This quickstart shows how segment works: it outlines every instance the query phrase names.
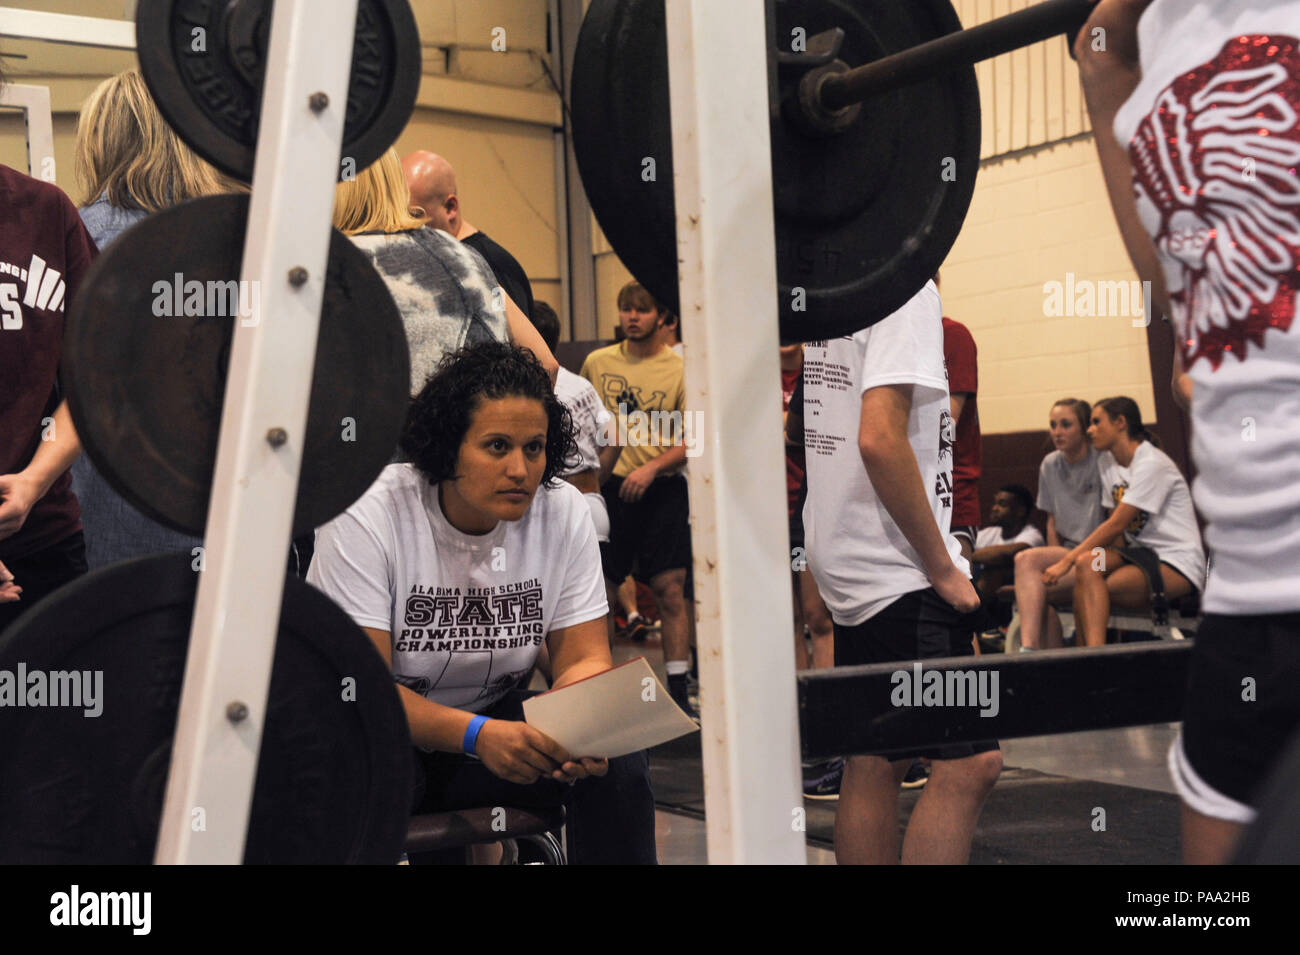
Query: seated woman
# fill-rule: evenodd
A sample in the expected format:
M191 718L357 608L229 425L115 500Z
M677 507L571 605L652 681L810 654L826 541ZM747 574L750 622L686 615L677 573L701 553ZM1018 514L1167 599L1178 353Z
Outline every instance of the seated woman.
M1044 582L1042 572L1062 559L1066 553L1080 544L1102 522L1102 508L1099 496L1099 453L1092 445L1086 433L1090 425L1092 410L1088 402L1068 397L1055 403L1049 412L1049 429L1055 450L1046 456L1040 466L1037 507L1047 513L1047 546L1022 551L1015 555L1014 586L1021 624L1020 641L1024 649L1060 648L1063 644L1060 620L1051 603L1070 601L1075 580L1072 568L1050 589Z
M1086 646L1103 646L1111 605L1127 609L1147 609L1151 593L1145 573L1134 562L1132 552L1142 547L1153 551L1158 561L1164 593L1172 601L1203 587L1205 557L1187 483L1170 458L1152 444L1135 402L1126 396L1101 400L1094 409L1089 435L1100 456L1100 502L1113 508L1101 525L1042 574L1046 586L1056 585L1073 568L1075 576L1073 599L1077 628Z
M319 531L308 581L337 601L368 634L394 673L420 766L416 812L433 812L478 806L567 807L570 857L574 863L655 863L654 811L645 752L606 761L568 752L522 720L523 684L544 642L548 647L556 689L610 668L604 585L593 524L581 491L555 478L573 452L573 428L539 362L524 349L487 341L448 357L414 400L402 445L411 462L391 465L358 502Z
M386 283L405 323L410 354L412 396L417 393L445 356L467 345L484 341L513 342L533 351L554 383L559 366L532 323L502 289L487 262L479 253L440 230L429 228L410 214L411 198L398 155L391 147L378 161L336 187L333 224L369 256Z

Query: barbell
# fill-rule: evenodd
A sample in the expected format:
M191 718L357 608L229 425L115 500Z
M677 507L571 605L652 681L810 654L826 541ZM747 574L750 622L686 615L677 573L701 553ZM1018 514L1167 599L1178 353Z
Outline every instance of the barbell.
M1091 0L1052 0L964 31L949 0L769 0L769 91L781 340L788 342L833 338L868 327L903 306L937 271L956 241L973 195L980 154L980 99L973 63L1082 27L1093 5ZM612 246L632 274L665 306L678 312L677 257L664 0L594 0L579 35L571 81L573 140L579 171L594 213Z

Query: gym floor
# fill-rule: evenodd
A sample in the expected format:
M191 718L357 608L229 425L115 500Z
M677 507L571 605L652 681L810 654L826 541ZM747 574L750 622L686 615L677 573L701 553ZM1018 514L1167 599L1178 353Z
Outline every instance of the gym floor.
M1166 757L1178 724L1160 724L1130 728L1003 741L1005 767L1038 771L1049 775L1114 784L1162 793L1175 793L1166 765ZM660 810L656 812L656 832L660 864L703 864L707 862L707 841L705 821L694 816ZM661 682L667 679L658 634L653 632L641 645L617 639L613 651L615 665L643 655L654 668ZM834 852L810 844L807 850L808 864L835 865Z

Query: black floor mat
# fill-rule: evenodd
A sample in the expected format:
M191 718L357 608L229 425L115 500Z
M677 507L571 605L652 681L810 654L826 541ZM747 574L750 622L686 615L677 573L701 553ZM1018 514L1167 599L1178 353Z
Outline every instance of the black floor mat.
M1179 863L1179 800L1174 795L1130 787L1050 775L1031 770L1006 768L987 801L973 841L971 860L973 864L1136 864L1170 865ZM703 818L704 804L699 735L688 736L656 748L650 752L651 779L659 809ZM808 842L826 848L831 848L836 802L805 800ZM904 790L900 797L900 832L912 809L923 790ZM1104 831L1093 830L1102 818L1096 810L1104 810Z

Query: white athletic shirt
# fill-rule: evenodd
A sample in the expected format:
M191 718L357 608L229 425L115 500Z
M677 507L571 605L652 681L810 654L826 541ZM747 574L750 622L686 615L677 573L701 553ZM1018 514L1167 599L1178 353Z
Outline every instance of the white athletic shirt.
M602 446L600 442L612 417L601 401L593 385L588 380L560 367L555 386L555 395L569 410L573 420L580 459L576 466L564 471L565 475L599 468L599 452Z
M1099 458L1101 485L1100 506L1112 511L1120 502L1138 508L1140 514L1125 530L1125 541L1128 546L1144 546L1154 551L1160 560L1176 568L1199 590L1204 584L1205 559L1189 490L1185 480L1171 459L1149 442L1143 441L1139 445L1128 468L1120 466L1111 452L1103 452Z
M1024 528L1017 534L1009 538L1003 538L1003 528L996 526L986 527L978 530L974 546L976 550L987 547L1003 546L1016 543L1023 543L1031 547L1043 547L1045 543L1043 536L1033 524L1026 524Z
M465 535L446 522L434 487L409 463L389 465L358 502L316 532L316 550L306 579L345 609L358 625L390 632L394 680L439 704L477 712L489 708L530 671L548 632L604 617L607 609L599 552L588 507L581 492L564 482L541 487L521 521L499 523L489 535Z
M953 497L951 474L955 424L951 418L943 349L942 313L937 289L930 283L896 313L851 337L806 343L804 363L804 418L808 487L804 516L808 563L835 622L845 626L857 625L875 615L902 595L931 586L917 554L877 498L862 460L858 442L862 394L876 386L914 384L907 433L936 522L956 566L967 575L970 571L950 530Z
M1069 463L1062 451L1056 450L1046 456L1040 466L1037 502L1037 507L1053 516L1058 537L1066 547L1072 547L1081 542L1102 523L1101 507L1098 502L1099 477L1098 453L1088 441L1085 457L1073 464Z
M1294 319L1300 236L1300 98L1300 0L1155 0L1141 19L1139 35L1143 81L1116 117L1115 132L1133 160L1139 213L1161 256L1185 367L1194 385L1192 452L1197 470L1194 499L1207 524L1206 537L1212 565L1202 604L1207 611L1238 616L1300 611L1300 323ZM1177 134L1182 146L1171 153L1169 139Z

